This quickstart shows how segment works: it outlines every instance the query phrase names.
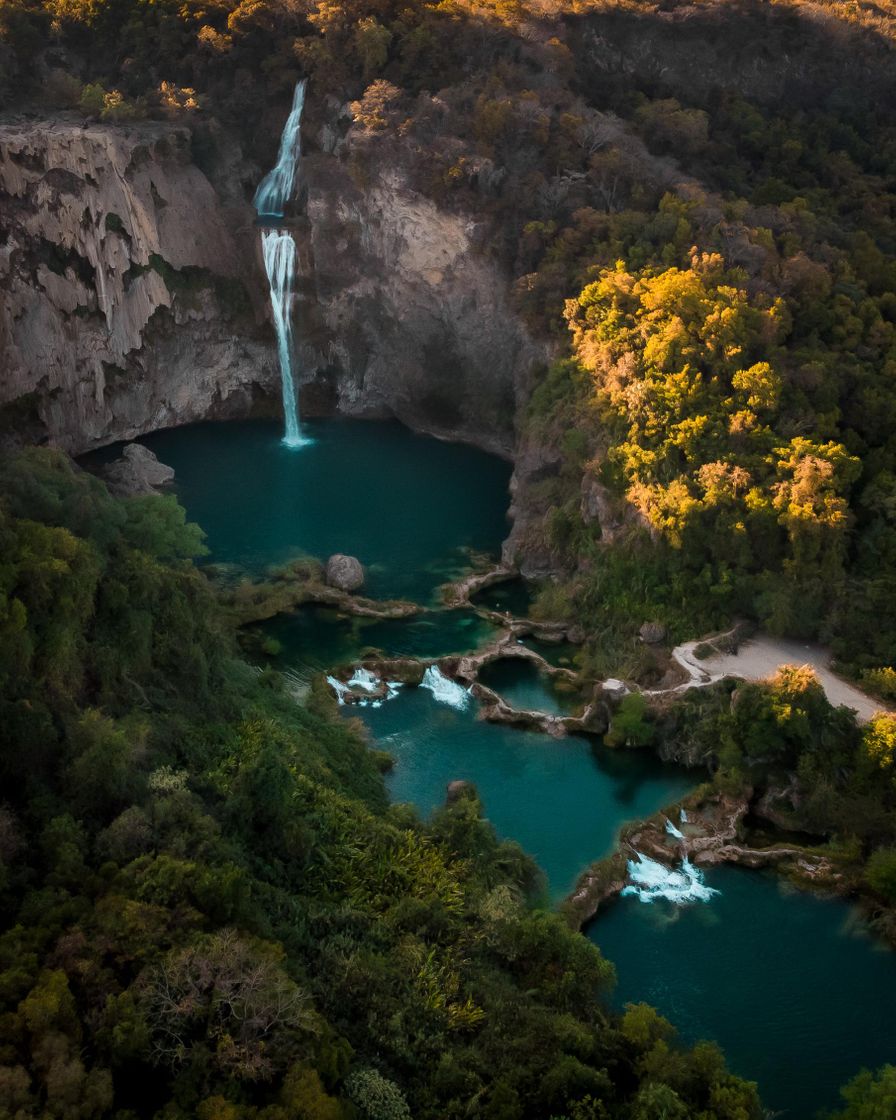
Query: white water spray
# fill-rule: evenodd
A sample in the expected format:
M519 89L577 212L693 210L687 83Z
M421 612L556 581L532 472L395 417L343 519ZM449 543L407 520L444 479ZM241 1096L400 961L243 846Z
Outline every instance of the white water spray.
M294 280L296 264L296 244L288 230L266 229L261 234L264 263L270 286L272 311L278 344L278 355L281 372L283 407L285 420L284 443L290 447L299 447L307 442L301 433L292 364L292 327L291 318Z
M302 437L293 367L292 316L297 256L296 244L291 232L284 228L264 228L261 233L263 257L270 288L273 319L277 337L285 424L284 445L295 448L310 442ZM286 205L293 192L297 167L301 152L300 127L305 91L305 81L296 86L291 111L282 134L277 163L261 182L256 192L254 202L259 218L283 218Z
M446 704L458 710L463 710L467 708L471 700L469 692L456 682L445 676L437 665L430 665L425 672L420 687L431 692L434 700L440 703Z
M652 903L658 900L665 900L678 905L693 902L708 902L718 891L705 885L702 873L685 858L677 871L672 869L637 852L638 859L627 862L627 869L631 883L622 890L622 895L634 895L645 903Z
M326 680L335 693L339 706L351 701L358 706L379 708L384 701L394 699L402 686L401 682L391 681L384 682L372 671L362 667L356 668L346 683L331 675L327 675ZM369 694L370 699L359 698L358 692ZM381 690L385 687L385 693ZM348 702L347 697L352 698Z
M685 838L681 830L675 826L670 819L666 818L665 823L665 829L667 833L676 839L681 840Z
M261 180L254 197L254 205L259 216L283 218L285 207L293 192L296 172L301 153L300 126L305 97L306 80L302 80L295 88L291 111L283 130L276 166Z

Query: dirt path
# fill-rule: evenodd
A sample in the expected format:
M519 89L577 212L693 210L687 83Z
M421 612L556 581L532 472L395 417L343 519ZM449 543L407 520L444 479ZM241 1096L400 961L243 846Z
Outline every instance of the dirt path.
M808 665L814 668L829 700L835 706L843 705L855 710L860 723L867 721L877 712L887 709L885 705L837 676L830 668L830 654L823 648L815 645L758 634L755 638L742 642L736 653L715 652L706 658L698 659L693 652L703 641L691 641L675 648L671 654L691 678L674 691L711 684L729 675L752 681L761 680L773 675L780 666L785 664Z

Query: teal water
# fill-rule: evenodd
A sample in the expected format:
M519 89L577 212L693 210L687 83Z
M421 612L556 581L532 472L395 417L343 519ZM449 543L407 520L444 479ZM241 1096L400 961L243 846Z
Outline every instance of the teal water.
M896 955L868 937L847 903L794 892L774 877L733 867L708 870L705 882L722 892L709 903L677 907L668 903L645 904L634 898L621 898L593 923L587 934L618 967L617 1003L648 1001L673 1022L685 1043L709 1038L720 1043L734 1072L758 1082L764 1104L789 1120L811 1120L820 1109L837 1107L839 1087L865 1066L872 1068L896 1060L896 1029L892 1010L896 1004Z
M487 588L471 596L472 603L519 618L524 618L528 616L533 597L530 585L522 579L513 579Z
M176 472L176 489L189 514L206 532L211 561L236 564L259 571L304 553L324 559L336 551L357 556L368 569L367 593L378 598L398 597L428 603L438 585L458 576L468 567L468 550L497 555L506 530L510 464L476 449L416 435L395 422L307 421L302 431L313 443L297 450L284 447L280 423L273 421L207 423L155 433L141 441Z
M856 932L847 906L802 895L783 897L774 879L723 867L706 876L722 893L709 904L679 908L624 898L608 910L589 932L619 969L617 999L650 1001L677 1024L685 1042L708 1036L721 1042L736 1072L757 1080L770 1108L786 1110L786 1120L810 1120L819 1107L835 1107L838 1086L862 1067L896 1060L896 1040L889 1012L896 1002L896 958ZM295 452L282 447L278 422L207 424L155 434L144 441L178 472L178 493L190 516L206 529L213 560L261 570L303 553L324 557L337 550L355 554L370 567L369 593L430 602L436 587L464 570L469 549L496 554L504 532L509 466L475 450L415 436L395 424L310 422L313 446ZM518 841L544 867L555 900L565 895L584 866L611 850L620 825L676 801L694 785L695 777L642 753L612 752L577 738L562 740L476 720L474 710L460 711L436 703L426 691L408 689L396 700L360 711L377 741L397 758L388 782L394 800L414 802L425 815L443 802L447 782L460 777L474 782L497 832ZM429 612L405 622L370 622L308 607L264 626L284 646L277 662L308 675L374 646L388 653L436 657L487 642L492 630L469 611ZM543 679L507 677L504 690L550 704ZM525 640L554 664L568 664L577 647ZM503 609L523 614L524 589L510 585Z
M562 691L554 686L549 676L542 674L532 662L513 658L505 658L490 663L483 667L478 678L481 683L499 693L512 707L523 710L540 710L556 715L575 714L582 706L582 696Z
M612 751L576 737L557 740L543 734L477 720L474 703L464 712L436 703L424 689L408 689L378 709L365 708L358 711L374 735L377 746L388 751L397 761L386 782L393 800L413 803L425 816L444 802L447 783L458 778L475 783L486 815L501 836L515 840L536 859L547 875L552 896L558 900L571 890L579 873L592 861L610 852L620 825L633 818L649 815L685 794L694 784L694 776L642 753Z
M386 656L432 658L474 650L494 638L495 629L473 612L457 610L445 611L429 611L405 620L379 620L344 616L332 609L320 607L305 607L291 614L279 616L266 622L261 629L264 636L276 639L282 647L276 661L293 669L304 677L358 660L365 652L376 651Z

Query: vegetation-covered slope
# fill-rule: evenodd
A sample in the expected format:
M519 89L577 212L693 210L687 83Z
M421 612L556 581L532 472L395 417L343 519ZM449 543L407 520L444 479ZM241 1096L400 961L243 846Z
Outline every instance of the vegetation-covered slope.
M387 809L376 755L346 723L333 719L328 696L301 707L270 677L238 660L215 599L191 560L201 540L172 498L117 500L56 452L34 451L0 464L0 907L0 1117L316 1118L489 1117L643 1118L679 1114L714 1120L749 1120L760 1115L754 1088L728 1075L717 1049L707 1044L687 1053L668 1046L669 1028L648 1008L633 1008L620 1022L603 1009L601 997L613 980L613 968L558 916L529 907L537 871L514 844L499 844L469 797L445 809L425 828L407 808Z
M196 159L208 158L220 120L267 167L294 81L310 75L309 124L323 120L327 93L352 104L352 143L344 153L363 183L365 151L384 153L439 203L477 216L486 245L512 273L519 310L534 329L554 339L562 357L539 383L522 433L553 465L521 486L531 516L520 550L545 549L568 577L549 605L585 620L595 662L616 673L641 621L657 617L682 636L746 613L773 629L830 640L842 661L896 694L896 299L893 3L749 2L438 3L178 3L137 0L0 0L0 105L79 110L111 121L163 113L192 124ZM534 871L514 848L497 844L468 801L444 811L429 830L385 804L374 761L349 730L331 722L320 697L308 712L235 659L212 596L189 562L200 542L170 501L115 502L61 461L40 453L5 466L0 524L0 745L4 916L0 1096L9 1116L241 1116L390 1116L752 1117L753 1093L727 1077L710 1047L681 1056L648 1010L611 1022L596 1001L611 970L554 919L524 905ZM722 755L724 781L799 769L814 826L856 840L874 891L893 900L892 727L859 731L823 708L809 682L786 679L691 723ZM892 1076L854 1090L886 1107Z

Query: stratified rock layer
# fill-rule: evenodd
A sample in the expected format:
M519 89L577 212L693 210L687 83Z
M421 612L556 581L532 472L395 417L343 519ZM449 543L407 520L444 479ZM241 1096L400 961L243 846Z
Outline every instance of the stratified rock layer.
M0 208L4 216L0 261L0 407L17 404L5 420L25 428L25 438L44 438L75 451L158 428L216 415L245 413L253 396L277 384L272 348L247 336L250 302L242 282L247 262L230 231L234 215L225 209L207 177L191 162L189 130L162 123L115 127L58 121L0 125Z
M164 121L116 125L62 119L0 124L0 428L24 441L45 439L75 452L189 421L245 415L262 398L272 413L280 400L278 368L258 235L249 198L260 172L245 163L236 140L206 121L202 148L208 176L193 163L190 130ZM390 151L351 130L337 149L303 158L301 186L287 218L298 246L300 279L294 307L295 375L303 414L396 417L416 430L462 439L509 457L515 451L517 410L528 397L534 369L548 358L545 348L532 340L510 302L509 277L486 249L487 228L465 215L444 210L415 190Z

